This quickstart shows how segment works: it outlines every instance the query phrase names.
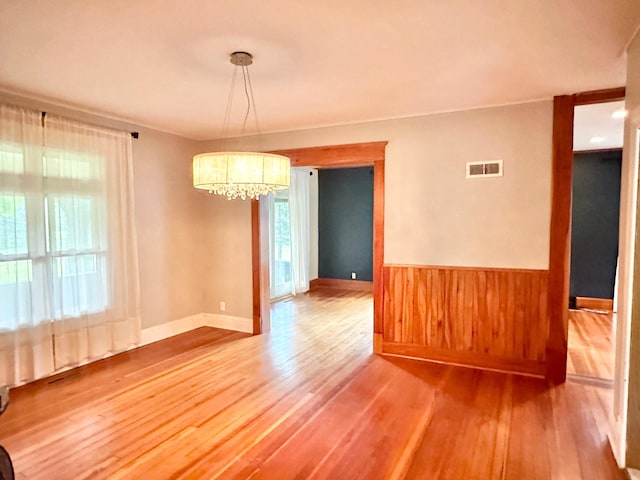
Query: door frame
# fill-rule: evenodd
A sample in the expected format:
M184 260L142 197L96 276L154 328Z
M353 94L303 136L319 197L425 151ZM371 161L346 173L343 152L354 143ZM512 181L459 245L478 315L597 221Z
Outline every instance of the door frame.
M383 317L383 272L384 250L384 170L386 141L337 145L281 150L269 152L290 157L292 167L313 167L322 169L373 166L373 260L374 330L373 347L375 353L382 353ZM260 200L251 200L253 305L253 335L270 331L268 235L268 199L260 196Z
M552 161L552 185L549 263L548 304L549 329L546 347L546 379L554 383L563 383L566 379L568 344L568 308L570 269L571 213L573 157L574 110L576 106L624 100L626 92L625 87L614 88L554 97L553 110Z

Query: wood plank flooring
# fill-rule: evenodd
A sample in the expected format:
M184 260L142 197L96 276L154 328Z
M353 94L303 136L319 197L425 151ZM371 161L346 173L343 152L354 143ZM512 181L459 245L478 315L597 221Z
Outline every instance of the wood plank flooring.
M567 367L567 373L572 376L576 376L600 379L613 382L615 355L613 317L612 313L599 313L587 310L569 310L568 362Z
M372 302L370 293L317 290L272 307L272 333L254 337L205 327L71 372L52 382L40 381L12 391L12 403L0 420L0 441L13 456L18 479L148 478L263 479L623 479L607 443L605 413L611 391L575 381L551 389L543 380L396 358L372 356Z

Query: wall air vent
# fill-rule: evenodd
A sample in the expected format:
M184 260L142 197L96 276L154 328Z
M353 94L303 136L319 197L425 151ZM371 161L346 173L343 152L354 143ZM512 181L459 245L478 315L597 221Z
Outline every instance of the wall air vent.
M477 162L466 162L466 178L495 177L503 176L503 160L491 160L493 161Z

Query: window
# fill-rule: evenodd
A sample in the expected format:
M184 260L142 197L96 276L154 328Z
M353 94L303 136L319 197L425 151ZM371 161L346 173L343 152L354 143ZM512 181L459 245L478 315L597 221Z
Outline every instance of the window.
M62 368L123 350L140 342L139 284L135 222L133 211L132 142L130 133L93 126L57 116L0 103L0 385L12 385L44 376Z
M8 329L20 320L20 314L25 313L30 309L29 292L32 279L32 268L31 261L28 257L27 238L26 203L24 195L0 193L0 304L4 307L0 309L0 329Z
M291 249L290 226L289 211L288 190L279 190L270 196L270 271L271 276L270 281L270 297L274 298L286 295L291 293Z
M22 151L10 143L0 143L0 306L0 330L15 329L22 325L62 318L68 318L103 311L109 306L107 274L107 231L105 205L105 189L101 173L104 163L100 157L80 152L49 149L31 159L31 168L24 169L28 164Z

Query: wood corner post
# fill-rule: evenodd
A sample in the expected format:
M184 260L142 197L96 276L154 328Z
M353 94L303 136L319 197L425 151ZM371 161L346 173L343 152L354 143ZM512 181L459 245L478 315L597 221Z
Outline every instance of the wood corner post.
M553 112L551 209L548 294L548 313L549 327L546 348L546 379L554 384L563 383L566 379L568 330L568 311L571 221L572 170L573 164L573 131L575 95L567 95L554 97Z

